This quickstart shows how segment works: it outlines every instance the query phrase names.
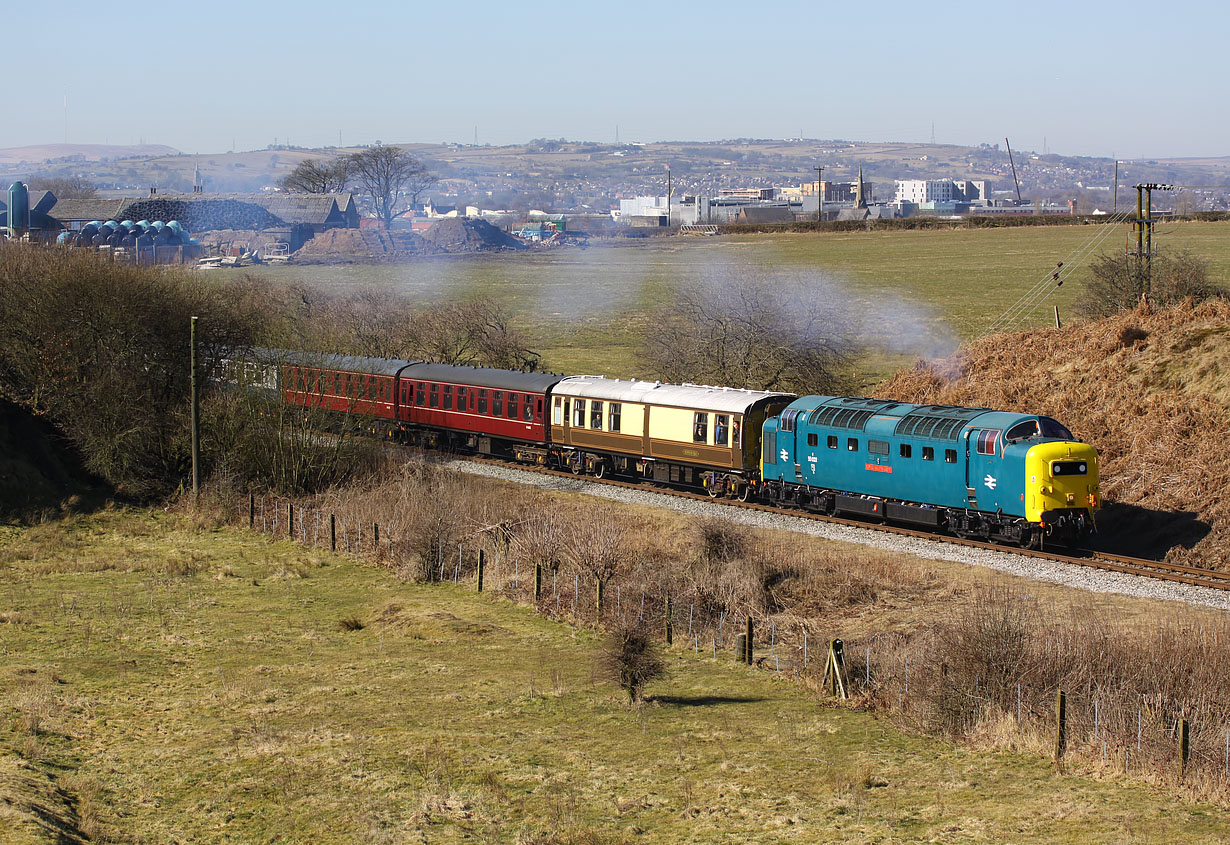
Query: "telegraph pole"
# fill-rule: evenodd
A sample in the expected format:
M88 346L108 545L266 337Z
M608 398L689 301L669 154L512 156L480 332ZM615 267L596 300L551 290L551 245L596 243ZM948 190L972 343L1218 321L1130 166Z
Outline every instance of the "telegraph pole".
M818 209L817 216L817 223L820 224L823 220L823 210L824 192L822 178L823 166L817 166L818 177L817 182Z
M199 474L200 452L199 407L198 367L197 358L197 316L192 316L190 320L190 360L191 374L190 378L191 408L190 416L191 434L192 485L194 506L199 503Z

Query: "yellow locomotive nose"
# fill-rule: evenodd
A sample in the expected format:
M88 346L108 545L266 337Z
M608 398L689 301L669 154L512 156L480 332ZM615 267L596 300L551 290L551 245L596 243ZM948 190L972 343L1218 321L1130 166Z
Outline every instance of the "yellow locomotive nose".
M1029 522L1039 523L1044 521L1043 515L1048 511L1081 509L1088 511L1090 516L1100 505L1100 493L1096 450L1087 444L1070 441L1056 441L1032 446L1026 456L1026 517Z

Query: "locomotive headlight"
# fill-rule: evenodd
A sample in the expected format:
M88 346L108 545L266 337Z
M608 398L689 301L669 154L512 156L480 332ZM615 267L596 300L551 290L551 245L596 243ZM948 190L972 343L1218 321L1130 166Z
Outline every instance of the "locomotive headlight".
M1068 493L1066 497L1068 505L1074 504L1075 500L1075 495L1072 493Z

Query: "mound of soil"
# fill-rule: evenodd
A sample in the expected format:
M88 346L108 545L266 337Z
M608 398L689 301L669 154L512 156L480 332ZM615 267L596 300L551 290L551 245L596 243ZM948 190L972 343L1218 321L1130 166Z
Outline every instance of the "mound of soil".
M408 257L437 254L440 250L416 233L405 231L386 231L370 229L333 229L324 231L307 241L294 255L295 262L300 264L397 261Z
M481 219L473 220L462 218L447 218L437 222L423 234L423 239L443 252L452 253L468 253L484 251L519 250L528 248L526 244L487 222Z
M255 252L263 247L278 241L279 237L271 233L250 230L221 229L199 233L194 233L201 243L209 247L214 247L229 243L233 247L244 247L249 252Z
M1068 426L1076 437L1099 449L1103 494L1108 503L1099 516L1099 547L1211 568L1227 568L1230 549L1230 457L1230 383L1224 364L1230 357L1230 302L1214 300L1159 310L1145 307L1100 320L1009 335L993 335L976 340L942 363L923 363L898 373L877 389L876 396L920 403L968 405L1051 415Z

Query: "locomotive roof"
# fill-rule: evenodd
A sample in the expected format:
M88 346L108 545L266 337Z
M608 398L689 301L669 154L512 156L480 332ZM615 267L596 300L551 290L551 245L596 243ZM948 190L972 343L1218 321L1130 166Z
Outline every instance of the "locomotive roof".
M528 373L519 371L421 362L411 366L402 374L405 378L525 392L544 392L561 380L563 376L551 373Z
M824 428L842 428L886 435L922 437L940 440L957 440L968 426L1005 428L1022 419L1032 418L1038 415L996 411L986 408L943 405L924 405L861 397L805 396L791 403L787 410L798 410L798 424Z
M678 385L649 381L610 379L600 376L570 376L562 379L554 388L554 394L618 402L639 403L720 412L743 413L760 401L774 397L789 398L794 394L689 384Z

